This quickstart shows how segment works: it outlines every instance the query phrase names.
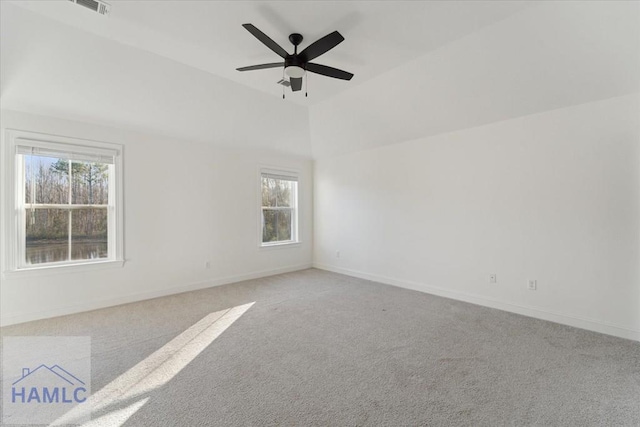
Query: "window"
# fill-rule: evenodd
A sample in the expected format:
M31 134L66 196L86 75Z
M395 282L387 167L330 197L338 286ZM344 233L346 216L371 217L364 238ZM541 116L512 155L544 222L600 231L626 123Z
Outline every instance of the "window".
M7 264L10 270L25 270L37 268L122 261L121 147L117 145L42 135L19 131L7 131L8 138L6 161L13 159L12 165L7 165L12 184L6 193L14 193L6 214L10 239Z
M297 212L298 196L297 192L298 186L298 179L297 174L281 171L261 170L261 246L267 246L298 242L298 224Z

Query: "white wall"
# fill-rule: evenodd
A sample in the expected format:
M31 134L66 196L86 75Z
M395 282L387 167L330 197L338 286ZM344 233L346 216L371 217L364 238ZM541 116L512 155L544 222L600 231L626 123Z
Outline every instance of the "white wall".
M124 144L125 238L125 267L88 272L21 277L9 276L0 278L0 307L2 324L6 324L63 314L286 271L310 267L312 246L312 169L311 160L253 150L237 150L216 148L207 144L173 140L109 128L3 110L0 117L2 127ZM258 249L258 169L260 164L286 168L294 168L300 170L300 246L278 249ZM211 269L205 269L205 261L212 261Z
M314 174L314 264L319 267L625 337L640 340L640 130L640 100L636 94L541 113L469 129L317 161ZM538 291L527 291L526 279L537 279ZM497 273L498 284L488 284L488 274Z

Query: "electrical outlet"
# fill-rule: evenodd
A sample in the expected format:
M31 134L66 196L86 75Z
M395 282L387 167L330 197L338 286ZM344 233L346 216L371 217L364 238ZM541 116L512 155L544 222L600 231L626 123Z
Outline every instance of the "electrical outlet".
M497 275L495 274L490 274L488 279L490 284L496 284L497 282Z
M337 250L335 256L337 257L335 258L340 258L341 255L339 250Z
M536 290L537 288L537 280L531 279L529 279L527 283L527 286L528 290Z

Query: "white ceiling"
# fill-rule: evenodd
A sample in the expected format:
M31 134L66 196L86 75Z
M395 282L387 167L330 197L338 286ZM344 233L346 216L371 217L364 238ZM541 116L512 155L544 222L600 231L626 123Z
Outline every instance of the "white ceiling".
M543 2L516 15L487 27L374 78L365 84L339 94L327 102L310 107L311 144L317 157L416 139L592 101L640 92L640 2L559 1Z
M325 2L111 1L112 14L105 18L64 0L56 1L3 1L1 12L1 100L3 108L70 118L243 148L269 148L300 155L317 157L397 142L637 91L640 72L639 2L516 2L512 1L402 2L397 1ZM289 51L288 34L299 31L305 38L301 48L336 29L347 39L331 51L314 61L355 73L350 82L309 74L309 99L301 92L288 94L282 101L282 88L275 83L283 76L280 69L237 73L236 67L276 61L280 58L240 26L250 21Z

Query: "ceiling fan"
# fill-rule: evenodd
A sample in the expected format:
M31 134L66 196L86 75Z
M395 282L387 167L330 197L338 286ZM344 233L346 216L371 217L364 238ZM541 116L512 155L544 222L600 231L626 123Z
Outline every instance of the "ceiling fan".
M285 60L280 62L256 65L237 68L238 71L246 71L273 68L284 67L284 72L290 79L290 83L292 91L300 91L302 87L302 78L307 71L326 76L346 80L350 80L354 74L342 70L327 66L310 62L312 60L332 49L345 39L337 30L319 39L298 53L298 45L302 42L303 38L302 34L294 33L289 36L289 40L294 46L294 53L290 54L286 51L274 41L252 24L243 24L242 26L265 45Z

